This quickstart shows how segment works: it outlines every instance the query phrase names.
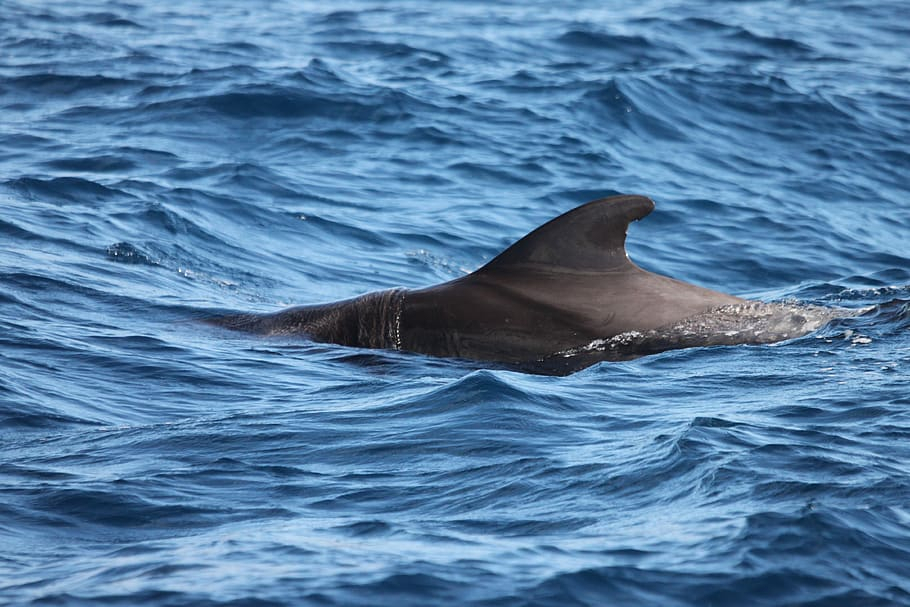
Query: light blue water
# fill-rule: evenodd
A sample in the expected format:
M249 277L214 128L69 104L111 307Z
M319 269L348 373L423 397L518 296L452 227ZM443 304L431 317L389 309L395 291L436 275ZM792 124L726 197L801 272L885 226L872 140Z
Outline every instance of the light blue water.
M883 605L910 604L910 307L910 22L904 2L747 2L533 3L209 2L151 3L4 0L0 8L0 602L15 605ZM597 366L565 378L530 376L459 361L225 333L193 321L217 309L268 311L396 286L419 287L464 275L534 227L580 203L618 191L655 198L658 210L630 230L628 249L640 266L745 297L874 309L799 339L771 346L692 349Z

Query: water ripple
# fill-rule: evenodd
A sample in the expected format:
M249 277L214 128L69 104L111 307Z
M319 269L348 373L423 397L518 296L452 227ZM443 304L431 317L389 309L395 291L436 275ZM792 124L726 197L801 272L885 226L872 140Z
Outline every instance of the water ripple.
M652 605L873 605L910 605L906 568L910 530L910 425L906 385L910 323L910 255L906 252L909 70L901 50L910 33L897 6L839 1L822 6L774 0L761 6L670 2L624 7L466 2L425 7L358 0L347 7L254 2L155 4L8 0L0 37L0 474L0 600L17 604L282 605L295 604ZM529 376L480 363L232 334L197 322L221 310L269 311L397 286L418 287L463 277L541 223L585 201L620 192L646 193L658 202L654 213L628 230L629 256L647 269L749 298L859 309L801 338L769 346L696 348L597 366L565 378Z

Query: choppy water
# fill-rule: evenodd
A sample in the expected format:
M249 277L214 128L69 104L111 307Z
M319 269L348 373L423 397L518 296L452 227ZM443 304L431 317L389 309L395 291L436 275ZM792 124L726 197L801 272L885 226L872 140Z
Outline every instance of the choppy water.
M3 0L0 20L0 602L16 605L607 605L910 605L910 176L910 23L905 2L767 2L495 3L190 1L152 3ZM541 377L412 355L227 334L192 321L216 309L266 311L394 286L416 287L450 279L479 266L524 233L577 204L615 191L650 194L659 208L630 231L629 253L646 268L740 296L873 310L780 345L680 350L624 363L603 363L566 378Z

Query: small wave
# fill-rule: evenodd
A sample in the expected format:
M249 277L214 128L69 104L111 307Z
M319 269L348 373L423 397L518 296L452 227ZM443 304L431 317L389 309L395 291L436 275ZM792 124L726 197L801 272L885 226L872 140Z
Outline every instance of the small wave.
M109 246L106 251L107 257L112 260L121 263L150 265L155 266L161 263L154 259L149 255L128 242L119 242Z
M744 28L736 28L737 31L729 37L738 44L747 47L750 58L755 52L761 56L769 58L783 56L807 56L813 52L812 47L802 42L789 38L759 35ZM732 51L742 53L738 46L734 46Z
M223 42L212 45L212 52L234 58L246 60L250 58L259 58L269 55L269 51L264 47L248 41L231 41L227 42ZM233 68L238 66L231 66Z
M143 26L134 21L111 12L99 12L95 13L88 13L81 16L78 20L94 25L105 27L122 28L133 28L142 29Z
M67 428L76 428L97 427L97 420L62 413L55 407L49 407L37 401L36 396L32 391L22 391L5 387L0 379L0 401L5 401L0 404L0 434L6 442L21 439L26 431L58 432ZM11 407L6 403L15 403L16 407ZM4 473L9 475L9 470Z
M89 157L79 157L61 158L47 161L43 164L50 169L66 171L88 173L128 172L138 167L136 163L128 159L118 156L107 154Z
M310 213L292 213L291 215L305 224L304 230L308 232L314 229L322 233L322 239L333 242L335 238L343 238L347 240L355 240L362 243L377 246L388 246L388 242L382 235L351 222L330 219Z
M653 40L641 35L623 35L583 29L573 29L562 34L555 40L559 43L584 52L582 59L591 60L591 53L599 60L607 59L620 64L626 63L636 65L656 62L669 59L680 60L686 57L685 51L676 47L669 46L665 43L657 43Z
M596 128L611 131L618 129L630 129L641 136L649 139L658 138L663 140L680 141L686 139L681 131L658 108L654 108L650 95L653 85L646 81L631 79L621 81L612 79L604 85L599 84L593 88L589 88L582 97L583 105L594 121Z
M424 69L448 65L450 58L442 52L415 47L401 42L390 43L366 39L362 41L346 40L328 40L320 44L343 56L357 57L363 59L374 58L378 59L413 62L417 66ZM334 38L338 33L332 32Z
M383 416L408 417L417 417L426 418L428 414L448 418L453 412L471 417L469 411L482 402L486 408L492 400L501 406L524 401L527 396L522 390L512 385L506 380L489 371L475 371L459 379L425 393L410 397L405 401L381 409Z
M407 108L415 102L405 93L390 91L380 91L366 95L329 96L294 88L270 85L245 86L226 93L188 97L148 104L145 110L160 114L175 114L181 117L196 115L199 111L210 112L237 119L279 118L286 119L319 118L331 121L377 123L409 119L412 114Z
M78 177L60 177L49 179L23 177L3 182L7 187L28 199L62 204L100 202L128 199L133 199L132 195L124 191L97 183L90 180Z
M75 75L46 73L47 74L30 74L2 80L4 87L9 87L20 93L36 94L56 96L96 95L111 92L121 91L126 87L136 86L137 82L129 79L108 77L100 75ZM4 89L0 88L0 94Z
M106 46L87 36L71 32L67 32L60 35L45 37L30 36L7 39L0 42L0 47L21 53L32 58L45 58L55 60L62 54L73 53L85 53L89 56L93 53L102 53L108 50Z
M318 25L344 25L356 23L361 19L361 11L347 10L335 10L326 14L317 16L313 22Z
M29 240L38 238L38 235L10 221L0 219L0 234L11 239L16 239Z
M158 525L164 521L175 528L204 526L207 515L217 511L211 509L180 504L165 504L138 496L128 487L128 483L123 483L119 488L115 485L105 489L59 489L48 492L42 491L33 498L35 512L41 512L49 524L72 526L88 523L115 527L134 528L149 524Z
M499 163L494 166L470 162L457 162L447 167L450 171L454 171L474 181L481 181L493 183L505 183L529 185L536 184L543 185L546 181L547 172L542 166L536 165L520 167L509 167Z
M393 532L393 528L387 523L383 521L360 521L358 522L344 525L334 528L338 532L351 537L380 537L389 535Z

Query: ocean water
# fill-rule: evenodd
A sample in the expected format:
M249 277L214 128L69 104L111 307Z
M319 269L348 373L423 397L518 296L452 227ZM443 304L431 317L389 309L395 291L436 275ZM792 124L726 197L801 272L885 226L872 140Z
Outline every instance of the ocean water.
M0 603L11 605L594 605L910 605L910 21L905 1L576 2L297 2L286 0L143 2L4 0L0 5ZM270 312L289 305L330 301L384 288L427 286L469 273L533 228L580 203L617 192L649 194L658 209L629 230L629 255L647 269L740 296L869 310L787 343L691 349L591 367L568 377L533 376L476 363L224 332L197 321L222 310Z

